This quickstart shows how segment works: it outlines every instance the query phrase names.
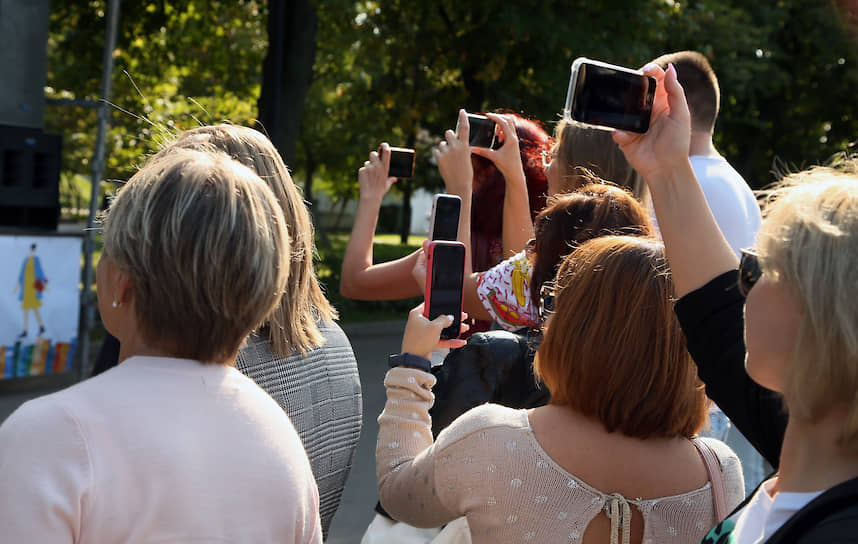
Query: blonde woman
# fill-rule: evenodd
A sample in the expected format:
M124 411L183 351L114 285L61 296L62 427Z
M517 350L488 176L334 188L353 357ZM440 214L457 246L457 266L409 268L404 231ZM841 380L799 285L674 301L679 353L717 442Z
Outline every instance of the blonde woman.
M348 339L335 321L337 313L323 293L313 267L315 250L313 225L308 209L279 154L269 139L259 132L250 128L227 124L201 127L184 132L158 155L168 154L177 149L223 152L254 171L272 190L282 210L291 241L289 258L290 278L281 301L259 329L250 336L238 354L235 367L255 381L278 402L292 420L305 446L320 490L322 526L325 535L338 507L356 450L362 423L361 387L356 361Z
M858 167L852 160L843 171L820 167L788 177L772 194L753 250L745 251L740 262L714 220L688 160L690 115L674 66L665 72L655 65L643 69L659 81L650 130L645 136L618 132L614 137L649 186L679 296L676 311L708 394L779 472L761 484L745 504L709 534L703 542L770 543L853 542L858 531L858 307L858 283L855 279L858 251Z
M245 337L276 308L289 279L289 241L283 212L271 191L253 172L222 154L178 150L149 161L119 192L104 223L104 251L97 269L98 306L106 328L121 341L118 367L60 392L25 403L0 428L0 521L5 542L141 542L145 541L322 542L317 489L302 443L287 415L265 391L234 368L233 362Z

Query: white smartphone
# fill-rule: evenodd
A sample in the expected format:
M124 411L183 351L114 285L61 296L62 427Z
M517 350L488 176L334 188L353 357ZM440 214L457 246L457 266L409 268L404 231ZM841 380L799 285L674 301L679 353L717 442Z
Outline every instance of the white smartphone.
M436 240L457 241L459 219L461 210L461 201L460 196L444 194L436 194L433 199L433 203L430 224L429 240Z

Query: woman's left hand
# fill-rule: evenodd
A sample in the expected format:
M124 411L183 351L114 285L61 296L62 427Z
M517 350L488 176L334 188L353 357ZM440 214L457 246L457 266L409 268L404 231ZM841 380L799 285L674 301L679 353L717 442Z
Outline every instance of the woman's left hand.
M451 325L453 321L452 316L440 316L431 321L423 315L424 303L422 303L410 311L402 342L401 353L409 353L430 359L432 352L436 347L447 348L458 348L465 345L467 341L460 339L440 340L440 335L443 329ZM468 331L468 325L463 322L467 317L467 313L462 312L460 333Z
M465 111L460 109L459 116L459 135L449 129L445 133L445 139L433 151L441 176L444 181L447 193L465 198L470 196L473 184L473 168L470 156L471 152L468 144L469 132L469 125Z
M486 113L485 116L497 124L499 135L503 144L499 149L494 149L474 147L470 151L475 155L479 155L492 161L508 182L519 178L524 179L523 169L518 138L513 121L509 117L492 113Z

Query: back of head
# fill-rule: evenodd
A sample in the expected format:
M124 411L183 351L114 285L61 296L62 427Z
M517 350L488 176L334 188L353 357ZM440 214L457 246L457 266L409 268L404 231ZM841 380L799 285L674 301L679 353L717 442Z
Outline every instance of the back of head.
M589 183L574 192L557 195L551 199L548 205L538 216L534 224L535 242L535 254L532 258L532 271L530 283L532 300L538 301L542 284L554 278L562 259L582 243L592 238L612 234L640 235L647 236L652 234L653 227L643 206L626 190L604 182Z
M663 55L652 61L664 69L670 64L674 64L678 79L685 92L692 120L692 130L706 132L713 132L720 105L720 92L717 78L706 57L701 53L694 51L682 51Z
M764 209L764 220L757 237L761 266L767 278L781 285L797 304L801 317L792 361L787 362L784 395L792 417L814 422L836 407L845 407L848 414L842 433L842 446L858 453L858 302L858 282L855 277L858 266L858 160L845 160L838 168L818 167L786 177L778 187L768 193L768 203Z
M314 247L314 231L311 216L301 195L279 153L268 138L254 129L228 124L203 126L182 133L175 142L161 152L166 153L173 148L205 150L212 149L223 152L253 170L273 191L283 211L291 240L290 281L279 305L269 317L265 325L274 351L285 358L296 350L303 354L325 342L317 324L317 320L332 320L337 317L336 312L324 295L315 274L313 266Z
M561 120L557 125L555 131L555 159L560 167L560 173L563 180L563 185L558 192L571 192L588 183L591 178L590 174L631 190L639 200L644 201L647 192L645 183L633 168L612 138L611 132L585 124Z
M673 311L673 288L662 246L656 241L642 237L606 236L585 242L564 260L557 274L554 314L549 319L534 364L534 372L550 390L552 404L567 406L602 423L606 430L638 438L692 436L700 429L706 418L706 399L693 362L685 347L685 339Z
M502 234L502 215L499 210L504 198L506 184L502 175L491 160L472 154L472 162L474 170L474 180L472 214L472 261L475 272L486 270L499 262L502 254L502 246L499 242ZM532 219L545 205L545 197L547 190L547 181L542 161L541 152L550 148L552 139L537 121L530 120L513 113L503 114L513 119L519 141L520 153L527 185L529 203ZM497 247L497 254L493 251Z
M236 353L247 334L263 320L278 303L289 274L289 240L282 212L272 192L252 171L223 154L178 150L152 158L128 181L115 198L104 222L104 252L130 279L133 287L135 316L144 341L176 357L195 359L205 362L222 361Z

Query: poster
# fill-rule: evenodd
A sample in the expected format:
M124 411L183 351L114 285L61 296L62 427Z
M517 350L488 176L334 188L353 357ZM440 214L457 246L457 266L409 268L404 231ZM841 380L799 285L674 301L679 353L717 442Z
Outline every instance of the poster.
M0 379L56 374L70 371L77 343L80 304L81 238L62 236L0 235L0 349Z

